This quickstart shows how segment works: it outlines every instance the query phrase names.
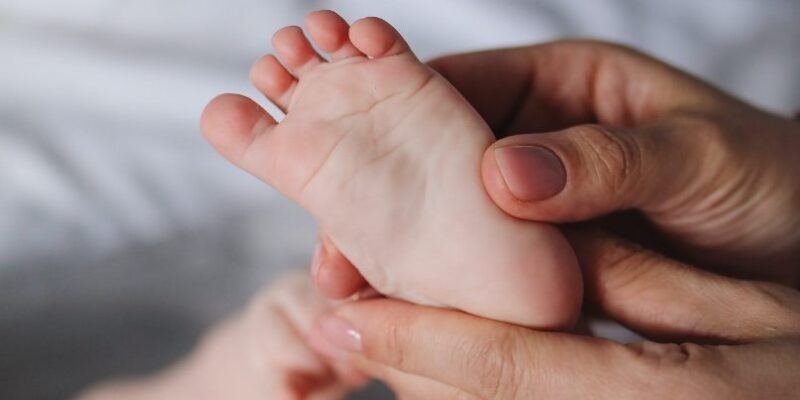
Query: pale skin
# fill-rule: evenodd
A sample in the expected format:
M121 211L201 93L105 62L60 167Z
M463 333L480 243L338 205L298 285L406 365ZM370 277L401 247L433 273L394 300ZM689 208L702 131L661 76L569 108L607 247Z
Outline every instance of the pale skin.
M588 300L597 310L654 340L624 345L607 340L565 333L536 331L447 310L425 307L386 299L349 303L319 321L314 334L328 338L321 350L334 359L352 364L389 384L401 400L428 399L488 400L543 399L701 399L716 400L739 399L795 399L800 390L797 374L800 369L800 292L778 284L738 280L702 271L601 232L578 232L571 237L587 276Z
M287 27L277 32L272 42L283 63L268 54L252 67L253 82L267 97L287 112L280 124L250 99L236 95L222 95L213 100L203 113L201 127L206 138L230 161L265 181L308 210L374 289L388 296L423 304L455 308L480 316L537 328L560 329L571 327L581 308L582 283L575 256L562 234L554 226L513 218L496 208L482 187L479 168L481 157L494 138L489 126L452 85L434 70L419 61L396 30L378 18L365 18L350 25L332 11L321 11L308 15L306 29L319 48L330 54L330 62L316 53L299 27Z
M232 316L210 331L198 344L192 353L174 365L152 376L133 379L121 379L100 384L77 397L86 400L112 399L133 400L168 399L175 400L206 400L227 399L248 400L281 399L339 400L348 392L366 383L366 377L353 368L322 357L311 346L309 336L316 318L332 308L333 304L315 291L306 271L300 270L288 274L267 287L241 312Z
M536 332L456 313L381 300L345 306L317 325L317 334L329 338L322 351L355 364L390 383L402 399L653 398L790 398L800 391L796 373L800 368L800 299L797 261L800 257L800 160L800 126L794 121L757 110L663 64L623 47L593 42L563 42L534 47L455 56L433 62L502 134L538 131L546 133L511 136L496 142L483 158L484 185L498 206L516 217L555 222L584 221L618 211L636 210L662 237L651 244L665 244L686 261L680 262L601 231L575 231L570 237L585 273L588 306L658 342L624 344L566 334ZM525 185L538 185L536 171L524 170L524 162L501 171L494 149L523 145L545 146L560 156L567 180L553 196L530 200L516 195L526 193ZM341 297L363 285L355 270L329 245L316 263L316 281L326 293ZM640 225L612 219L601 220L624 234L642 232ZM705 272L697 266L727 274L780 282L746 281ZM488 84L478 79L501 67L503 80ZM505 99L521 92L516 102L498 103L488 99Z
M567 41L516 49L498 50L441 58L430 63L462 92L500 137L511 135L494 143L484 154L482 173L484 186L496 205L509 214L522 219L560 223L585 221L623 211L629 215L612 217L613 225L632 235L696 265L725 274L797 285L800 281L800 190L800 163L796 162L800 140L798 122L756 109L658 61L630 49L601 42ZM523 197L552 176L520 165L507 165L504 177L497 161L497 150L528 146L545 147L559 156L564 180L548 197L533 199L518 198L510 182ZM321 259L315 263L315 280L324 294L342 299L365 286L364 280L323 233Z
M469 99L494 129L501 133L559 130L545 135L520 135L501 140L485 153L483 169L485 187L500 208L521 218L555 221L580 221L623 209L636 209L649 217L661 202L683 205L652 219L686 259L703 259L703 266L796 286L798 245L796 223L798 180L798 124L751 108L665 66L629 50L601 43L565 42L534 47L448 57L432 64ZM577 232L570 235L584 268L589 305L646 336L684 345L645 343L626 346L602 340L564 334L536 332L459 313L383 300L349 305L320 320L312 336L317 350L329 355L332 364L351 363L389 381L403 399L448 398L468 399L561 398L786 398L799 391L793 371L798 371L800 311L797 291L778 285L744 281L715 275L598 231ZM568 180L560 192L546 199L526 201L515 198L494 162L494 147L536 144L554 149L564 164ZM330 244L322 249L315 268L315 280L328 292L344 296L363 287L360 277ZM609 107L588 99L590 91L595 99L636 109L649 104L657 118L624 123L594 109ZM342 325L361 334L355 353L350 338L335 346ZM720 192L723 198L760 201L725 202L722 209L697 201ZM690 214L699 224L662 223L680 219ZM502 80L480 80L502 66ZM689 123L687 129L669 129L669 120ZM387 332L403 332L396 342L386 343ZM627 96L647 91L638 84L662 97ZM753 171L760 179L741 179L742 171ZM625 90L589 90L582 82L592 87L629 88ZM251 334L270 339L271 329ZM587 121L603 124L574 127ZM726 181L748 182L731 187ZM549 113L535 112L545 104ZM625 169L613 161L625 159ZM431 334L446 330L447 337ZM726 238L723 243L708 240Z

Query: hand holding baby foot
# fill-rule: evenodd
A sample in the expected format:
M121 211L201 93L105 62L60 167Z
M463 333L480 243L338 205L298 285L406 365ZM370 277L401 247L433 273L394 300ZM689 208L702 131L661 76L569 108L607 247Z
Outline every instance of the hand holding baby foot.
M429 64L447 78L476 108L498 136L509 136L494 143L484 156L483 183L497 206L517 218L556 223L582 221L625 210L635 210L667 238L667 247L696 264L730 274L799 285L800 273L795 264L800 252L800 164L795 161L800 150L800 124L756 109L728 96L698 80L638 52L606 43L583 41L566 41L528 47L457 55L434 60ZM340 295L358 281L352 278L352 266L324 261L316 281L322 292ZM342 259L333 247L327 251L328 259ZM647 229L650 238L654 232L642 224L635 224L635 230Z
M609 340L560 332L543 332L479 318L456 311L431 308L388 299L348 302L322 318L316 327L339 327L325 330L316 328L312 334L324 336L332 348L319 351L343 351L350 362L388 384L400 398L423 399L525 400L530 399L692 399L715 400L742 399L795 399L800 391L797 375L800 368L800 292L772 283L745 281L717 275L660 255L599 230L575 229L569 236L584 269L587 286L587 300L605 314L653 341L624 344ZM342 328L360 340L340 340Z
M486 317L540 328L561 328L571 325L580 309L581 281L574 254L560 232L552 226L520 221L501 212L493 205L482 187L479 168L481 156L493 140L492 131L463 97L442 76L418 61L401 36L387 22L374 18L363 19L350 26L336 14L326 11L311 14L307 21L308 30L318 47L330 54L330 62L318 55L298 27L287 27L275 33L274 45L284 65L268 55L253 65L253 83L287 115L279 124L252 100L237 95L223 95L212 101L204 112L201 126L206 137L227 159L271 185L310 211L333 244L346 256L373 287L384 294L424 304L452 307Z

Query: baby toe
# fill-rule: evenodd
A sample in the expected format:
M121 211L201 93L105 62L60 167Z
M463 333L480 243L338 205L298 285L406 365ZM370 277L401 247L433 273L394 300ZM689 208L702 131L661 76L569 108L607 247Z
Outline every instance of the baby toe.
M350 27L348 23L340 16L333 11L323 10L309 14L306 19L306 25L310 35L319 48L330 54L333 60L338 60L351 57L364 56L350 41L348 34Z
M408 45L395 28L385 21L379 18L374 17L370 17L359 20L352 25L349 32L349 37L354 46L362 52L370 57L375 58L392 56L402 54L408 54L413 55Z
M288 26L276 32L273 37L273 46L289 71L296 77L300 77L310 69L326 61L313 49L313 48L301 29L296 26Z
M254 86L266 97L279 108L284 112L286 112L296 86L298 82L277 59L276 57L270 54L262 57L253 64L250 71L250 78Z

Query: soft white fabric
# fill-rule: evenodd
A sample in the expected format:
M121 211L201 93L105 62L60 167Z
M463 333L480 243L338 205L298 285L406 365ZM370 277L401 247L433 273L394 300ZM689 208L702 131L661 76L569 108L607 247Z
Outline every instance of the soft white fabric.
M532 43L568 36L596 37L631 44L697 74L754 103L782 113L800 106L800 2L785 0L679 0L666 2L627 0L544 0L540 1L416 0L395 1L205 0L0 0L0 329L14 338L0 343L0 354L12 354L0 363L0 398L59 396L105 373L151 369L184 350L203 326L237 305L276 271L306 261L314 233L313 223L300 211L265 186L228 165L203 142L196 127L201 108L214 94L228 90L258 97L247 81L248 64L268 49L271 32L286 24L301 24L304 13L317 8L336 8L350 19L377 14L396 24L422 58L452 52ZM22 384L34 376L44 385L36 389ZM135 344L138 358L117 344ZM69 341L53 339L60 332L69 332ZM1 384L7 377L16 377L13 384ZM81 356L85 372L75 366Z
M457 51L532 43L564 36L589 36L630 43L686 68L754 102L785 113L800 103L800 58L797 51L800 35L798 2L737 0L649 2L643 1L476 1L452 0L387 2L363 1L273 1L149 0L145 1L79 0L64 2L41 0L6 0L0 7L0 49L4 60L0 80L0 170L2 219L0 223L0 265L25 263L33 256L111 252L137 240L158 240L178 228L197 228L241 207L278 201L273 194L215 157L197 134L196 119L204 103L218 91L235 91L256 95L247 83L247 64L269 48L269 34L283 24L300 23L306 11L324 7L338 8L351 18L379 14L396 23L422 57Z

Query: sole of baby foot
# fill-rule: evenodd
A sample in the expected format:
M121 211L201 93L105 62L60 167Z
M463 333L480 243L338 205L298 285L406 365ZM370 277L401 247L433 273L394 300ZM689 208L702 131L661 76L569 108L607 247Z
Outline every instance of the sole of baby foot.
M469 103L444 79L419 61L393 26L377 18L362 19L350 26L336 14L325 10L308 16L307 29L319 49L329 54L330 61L317 52L300 27L288 27L276 32L273 41L278 57L267 55L255 63L251 72L252 81L266 97L287 113L279 124L252 100L236 95L222 95L211 102L202 116L202 130L210 142L230 161L268 183L312 213L332 242L380 293L426 304L456 308L481 316L539 328L563 328L573 323L581 306L581 278L573 252L560 232L552 226L520 221L500 212L484 191L479 173L483 152L494 139L491 130Z

